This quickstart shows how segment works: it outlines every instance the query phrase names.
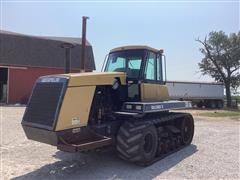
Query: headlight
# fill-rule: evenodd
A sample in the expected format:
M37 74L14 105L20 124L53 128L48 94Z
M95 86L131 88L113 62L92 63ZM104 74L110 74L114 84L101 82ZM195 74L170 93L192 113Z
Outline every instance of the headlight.
M142 106L140 105L136 105L135 108L137 110L142 110Z
M132 109L132 105L126 105L126 109Z

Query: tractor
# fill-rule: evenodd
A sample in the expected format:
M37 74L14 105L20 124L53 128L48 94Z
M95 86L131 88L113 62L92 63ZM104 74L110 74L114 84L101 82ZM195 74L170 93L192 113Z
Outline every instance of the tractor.
M104 64L103 72L94 72L74 73L43 76L37 79L33 89L22 120L22 126L28 139L56 146L59 150L67 152L83 152L110 147L114 147L120 158L139 165L148 165L171 154L188 145L191 144L194 132L194 121L192 115L188 113L176 112L177 109L182 109L191 108L191 102L187 101L179 101L169 100L168 90L166 84L166 63L163 51L146 46L123 46L111 50Z

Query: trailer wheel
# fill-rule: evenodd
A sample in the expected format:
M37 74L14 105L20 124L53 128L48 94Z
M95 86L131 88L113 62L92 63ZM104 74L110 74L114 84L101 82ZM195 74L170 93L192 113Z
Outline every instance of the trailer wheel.
M221 100L220 99L217 103L217 108L222 109L224 106L224 102Z
M190 144L192 141L194 133L194 124L193 117L190 115L188 115L184 117L182 121L181 128L181 133L183 144L186 145Z
M201 101L197 103L197 107L200 108L204 107L203 106L203 102Z
M148 125L144 124L140 125L135 125L134 123L126 122L120 127L120 129L117 136L117 143L116 148L120 157L125 160L139 164L144 165L152 161L155 157L157 149L158 143L158 137L156 128L152 125Z

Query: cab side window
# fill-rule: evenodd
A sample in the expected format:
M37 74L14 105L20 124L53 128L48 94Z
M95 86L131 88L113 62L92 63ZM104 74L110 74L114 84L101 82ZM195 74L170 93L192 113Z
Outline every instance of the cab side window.
M155 67L156 59L156 54L152 52L149 52L148 57L146 62L145 71L144 76L145 74L145 79L148 80L156 80L155 68L156 66Z

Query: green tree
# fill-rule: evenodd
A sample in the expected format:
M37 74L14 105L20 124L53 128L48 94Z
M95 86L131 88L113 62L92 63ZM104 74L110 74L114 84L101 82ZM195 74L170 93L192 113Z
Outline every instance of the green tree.
M234 33L227 35L222 31L217 32L210 32L208 36L206 36L204 40L197 39L197 41L203 45L203 47L199 49L204 56L202 60L198 65L203 75L209 75L213 78L218 82L223 82L225 86L226 92L227 103L227 107L231 107L231 88L235 89L240 86L240 69L239 71L240 65L240 30L238 33Z

